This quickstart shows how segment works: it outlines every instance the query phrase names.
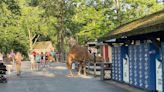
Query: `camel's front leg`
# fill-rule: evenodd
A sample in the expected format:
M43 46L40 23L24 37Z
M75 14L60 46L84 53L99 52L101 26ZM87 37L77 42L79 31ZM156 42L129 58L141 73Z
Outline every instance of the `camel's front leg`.
M73 73L71 68L69 68L69 75L68 73L67 77L74 77Z
M72 70L73 69L69 70L71 78L72 76L73 78L73 74Z
M68 57L67 60L67 67L70 73L68 76L69 77L73 77L72 66L72 57Z
M81 74L82 64L82 62L79 63L79 67L78 76L82 75Z

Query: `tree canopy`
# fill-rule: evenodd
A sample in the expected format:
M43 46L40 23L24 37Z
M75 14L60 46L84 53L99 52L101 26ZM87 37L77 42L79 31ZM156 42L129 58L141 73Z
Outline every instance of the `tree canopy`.
M164 5L155 1L157 0L1 0L0 3L0 42L1 42L0 47L1 52L5 52L6 53L13 49L16 51L20 51L25 54L32 49L32 46L38 41L42 41L51 40L56 48L58 50L63 53L68 46L68 39L73 36L78 42L80 44L84 44L88 41L95 41L99 37L119 26L126 23L142 17L146 15L151 14L160 10L164 9Z

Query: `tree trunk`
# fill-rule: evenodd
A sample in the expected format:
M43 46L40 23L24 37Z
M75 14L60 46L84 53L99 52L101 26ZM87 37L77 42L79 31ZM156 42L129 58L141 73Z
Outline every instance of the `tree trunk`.
M118 0L114 0L115 8L116 8L117 16L119 24L120 26L122 22L121 21L121 17L120 10L121 12L120 1Z
M40 36L41 35L37 35L37 38L35 33L35 35L32 35L32 33L30 29L28 29L29 42L29 48L30 46L29 52L31 53L33 49L34 44L35 44ZM35 40L33 43L34 38Z
M60 33L59 31L60 35L59 33L60 39L60 47L59 45L60 49L60 62L64 62L64 36L65 32L64 23L64 15L65 17L64 12L64 0L62 0L60 4L61 4L60 7L60 16L59 20L60 24L59 22L60 26Z

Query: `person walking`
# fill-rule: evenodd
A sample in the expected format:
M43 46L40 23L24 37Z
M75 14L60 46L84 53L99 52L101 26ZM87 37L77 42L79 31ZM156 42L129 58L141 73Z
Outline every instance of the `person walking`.
M31 65L31 69L32 71L35 70L35 58L33 54L31 53L29 56Z
M35 62L36 60L37 69L38 71L40 67L41 57L39 53L37 53L36 56L35 60L36 58Z
M0 53L0 62L4 63L3 62L3 55L4 54Z
M56 54L54 50L51 50L50 54L51 52L51 56L52 58L51 57L52 62L53 62L57 61L55 59Z
M58 64L59 60L59 52L56 52L56 61Z
M10 54L8 53L5 55L3 56L5 56L4 59L4 60L7 65L7 71L8 75L10 75L14 68L13 67L13 62L11 60Z
M12 62L13 68L15 64L14 62L16 61L14 60L15 54L13 50L11 50L10 55L10 57Z
M18 76L22 75L21 74L21 63L23 59L23 58L20 52L17 52L15 56L16 66L17 77Z
M49 63L48 56L48 52L46 52L45 57L45 66L47 66L48 61Z

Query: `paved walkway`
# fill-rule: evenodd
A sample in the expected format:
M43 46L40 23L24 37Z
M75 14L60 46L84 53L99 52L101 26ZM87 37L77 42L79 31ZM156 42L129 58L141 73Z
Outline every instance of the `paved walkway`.
M61 63L56 64L52 64L48 67L40 71L31 71L29 66L30 66L28 62L24 62L23 65L23 70L22 77L16 77L15 72L14 72L10 75L8 83L4 84L1 83L0 86L0 92L130 92L132 91L127 88L129 87L123 86L124 87L119 86L112 82L106 82L102 81L98 78L94 78L90 76L89 75L86 79L82 76L77 78L69 78L65 76L68 72L65 66L65 64ZM141 92L138 90L137 89L136 92ZM135 90L132 89L133 91L134 92Z

